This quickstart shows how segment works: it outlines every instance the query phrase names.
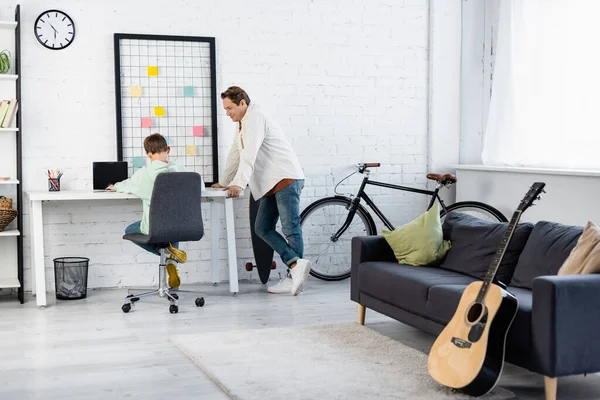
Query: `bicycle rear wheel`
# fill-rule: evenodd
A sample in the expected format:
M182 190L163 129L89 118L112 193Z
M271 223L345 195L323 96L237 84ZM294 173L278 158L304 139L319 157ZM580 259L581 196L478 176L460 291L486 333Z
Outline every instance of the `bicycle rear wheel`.
M312 262L310 274L317 278L328 281L338 281L350 277L351 267L351 239L356 236L368 236L376 234L376 226L370 215L360 204L350 225L337 240L333 240L334 234L342 227L348 216L351 199L344 197L330 197L315 201L306 208L301 214L301 225L304 243L304 257Z
M508 221L504 215L497 209L487 204L474 201L466 201L462 202L459 202L452 204L445 209L448 211L441 210L440 217L442 221L447 214L453 211L461 212L469 214L481 219L496 222L506 222Z

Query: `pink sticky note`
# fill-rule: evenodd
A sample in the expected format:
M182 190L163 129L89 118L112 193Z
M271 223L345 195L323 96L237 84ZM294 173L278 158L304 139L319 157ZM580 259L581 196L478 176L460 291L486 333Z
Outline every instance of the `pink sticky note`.
M145 117L141 119L141 127L144 128L150 128L152 125L152 121L151 117Z
M194 126L193 129L193 136L197 137L204 136L203 126Z

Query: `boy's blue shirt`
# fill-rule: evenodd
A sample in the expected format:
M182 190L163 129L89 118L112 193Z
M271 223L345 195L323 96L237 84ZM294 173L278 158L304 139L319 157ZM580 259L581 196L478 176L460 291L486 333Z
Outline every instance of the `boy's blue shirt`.
M158 174L166 172L176 172L185 171L184 168L172 162L165 163L159 160L154 160L134 173L132 177L121 182L114 184L114 187L117 192L131 193L137 196L142 200L143 206L143 215L140 227L141 233L147 235L149 232L149 214L151 197L155 180Z

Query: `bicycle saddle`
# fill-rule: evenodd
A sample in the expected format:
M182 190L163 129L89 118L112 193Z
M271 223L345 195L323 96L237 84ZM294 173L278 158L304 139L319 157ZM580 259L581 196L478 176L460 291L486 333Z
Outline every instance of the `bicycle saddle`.
M438 182L443 184L450 183L456 183L457 181L456 176L453 174L448 173L444 174L429 173L426 177L430 180L434 180Z

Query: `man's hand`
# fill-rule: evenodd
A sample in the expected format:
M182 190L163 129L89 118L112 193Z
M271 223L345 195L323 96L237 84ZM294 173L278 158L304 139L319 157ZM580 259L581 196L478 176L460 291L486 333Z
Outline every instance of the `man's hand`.
M113 186L112 184L108 186L105 190L110 191L115 191L114 184Z
M242 188L238 186L229 186L223 190L227 190L228 197L239 197Z
M224 186L223 186L218 183L215 183L210 187L215 188L224 188Z

